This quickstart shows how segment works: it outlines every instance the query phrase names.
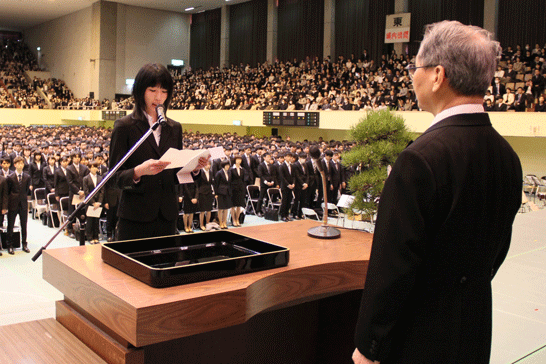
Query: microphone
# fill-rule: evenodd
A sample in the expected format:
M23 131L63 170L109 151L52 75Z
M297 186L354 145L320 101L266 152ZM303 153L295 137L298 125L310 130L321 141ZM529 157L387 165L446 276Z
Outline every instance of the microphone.
M316 146L311 146L309 149L309 153L310 157L314 160L315 164L316 165L319 172L323 172L323 165L320 160L321 153L318 147Z
M156 107L157 117L157 121L158 121L160 125L162 125L166 123L165 110L164 106L165 105L161 104Z
M328 194L326 175L322 164L320 160L319 160L321 153L317 146L312 146L309 150L309 154L315 163L321 175L323 192L323 223L321 226L313 227L308 230L308 235L315 238L324 239L334 239L340 237L340 231L328 225L328 205L327 192Z

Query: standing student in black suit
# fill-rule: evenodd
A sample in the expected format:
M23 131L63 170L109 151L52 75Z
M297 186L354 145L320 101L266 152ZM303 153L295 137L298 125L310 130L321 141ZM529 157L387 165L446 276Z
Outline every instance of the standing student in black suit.
M102 180L102 176L98 175L98 169L99 163L93 160L89 165L89 173L83 179L83 190L86 198ZM88 240L91 244L95 244L99 243L99 218L86 216L86 227L85 232ZM89 208L93 209L97 209L102 206L104 198L104 190L102 187L89 202Z
M47 194L54 192L54 184L56 165L55 167L56 161L55 157L52 155L48 157L47 166L45 166L42 170L43 177L41 178L43 179Z
M379 205L372 248L355 336L356 349L353 355L354 363L435 363L486 364L490 359L492 320L492 299L491 282L505 258L509 248L514 217L521 205L522 173L519 158L508 143L496 132L482 106L482 98L492 79L501 49L490 33L480 28L450 21L428 25L414 65L408 66L420 107L436 116L431 126L399 155L385 184Z
M25 165L23 157L19 156L14 158L15 171L7 178L8 188L8 225L7 229L8 243L8 253L13 256L14 252L13 247L15 238L13 232L15 220L18 214L19 217L22 250L27 253L31 253L27 245L27 231L28 209L28 201L27 197L31 190L31 179L29 175L23 172L24 165Z
M232 207L231 192L231 188L230 184L231 178L229 170L230 169L230 165L228 160L223 160L220 164L221 169L218 171L214 177L214 189L215 193L218 203L218 214L219 226L223 229L227 229L227 218L228 210Z
M331 150L326 150L324 153L324 157L321 161L326 178L327 202L330 203L334 200L334 189L335 187L333 183L333 176L334 166L332 161L333 153ZM319 190L319 198L317 202L320 206L324 201L323 194L323 190L321 187ZM322 181L322 176L319 180ZM322 183L320 183L320 184L322 188Z
M256 176L253 174L252 167L254 167L251 154L252 148L248 145L244 147L244 152L241 156L242 160L241 161L241 166L245 169L246 173L246 175L244 181L245 187L250 184L254 184L255 178Z
M259 178L258 169L261 162L261 154L263 151L262 147L258 149L252 149L251 152L251 169L253 178L250 182L250 184L255 184L256 180L256 178ZM260 155L254 152L258 150L260 154Z
M80 152L73 152L71 156L72 162L66 169L67 173L67 180L69 184L69 215L74 211L75 207L73 204L73 199L76 194L81 198L85 198L85 194L83 188L83 178L89 174L89 168L81 163L80 164L82 157Z
M187 233L193 233L193 223L194 213L199 212L198 198L199 200L199 190L197 186L195 181L192 183L186 183L180 186L182 191L183 203L183 221L186 234Z
M60 166L55 170L54 179L54 188L53 188L55 195L56 200L59 201L63 197L67 197L69 194L69 190L70 188L67 177L67 169L69 162L69 158L66 156L62 156L60 159Z
M307 195L307 206L310 208L315 208L320 207L320 202L318 207L316 206L315 199L319 194L319 189L322 185L321 180L321 175L314 161L309 157L306 162L308 168L309 174L309 185Z
M210 161L206 161L208 162L200 172L199 178L196 180L199 193L199 197L198 201L200 214L199 215L200 229L204 231L206 230L206 224L210 223L211 217L211 212L213 207L214 197L213 189L214 183L214 177L212 174Z
M295 171L295 178L294 199L293 210L292 214L295 219L303 218L302 211L302 207L307 207L309 184L309 172L308 167L306 161L307 157L307 153L301 152L298 157L298 161L293 164L293 167Z
M90 173L88 167L80 163L82 158L81 152L77 151L71 154L71 158L72 162L66 169L66 175L69 186L68 213L69 215L73 213L76 207L73 200L74 196L78 196L81 200L85 198L85 194L83 188L83 178ZM73 226L71 223L67 227L69 234L72 234Z
M265 199L267 206L268 197L267 193L267 189L275 187L275 181L273 173L272 161L272 157L269 153L265 153L263 156L264 161L258 165L258 175L260 179L260 191L259 198L257 204L257 213L259 217L263 216L262 205Z
M246 204L246 199L245 201L246 193L246 187L248 179L248 170L241 165L244 159L242 155L237 155L234 160L234 164L230 170L231 177L230 186L232 193L232 207L231 211L232 221L233 226L238 227L240 226L239 219L240 215Z
M40 151L36 150L33 155L33 157L30 163L30 168L29 168L33 189L40 188L45 188L45 182L43 178L43 170L45 167L45 163L42 159L42 155Z
M295 171L292 165L293 159L293 153L287 153L284 158L284 162L280 167L280 180L282 197L280 209L280 215L282 220L286 222L289 221L289 211L291 203L293 199L293 193L295 186Z
M118 210L117 240L126 240L176 234L176 224L178 217L178 192L176 187L179 183L176 169L166 169L169 162L158 161L169 148L182 149L182 126L177 122L167 117L166 122L150 135L119 169L114 176L117 187L122 190ZM170 72L161 64L147 64L140 69L135 78L133 93L135 104L133 112L115 122L110 147L109 169L113 168L154 124L157 120L157 106L164 105L166 113L173 95L173 82ZM202 157L196 170L197 172L207 161Z
M8 211L8 199L9 195L7 179L1 175L0 176L0 227L3 227L4 215L6 215ZM7 246L7 242L2 241L4 242L1 243L6 246ZM0 255L1 257L1 252Z

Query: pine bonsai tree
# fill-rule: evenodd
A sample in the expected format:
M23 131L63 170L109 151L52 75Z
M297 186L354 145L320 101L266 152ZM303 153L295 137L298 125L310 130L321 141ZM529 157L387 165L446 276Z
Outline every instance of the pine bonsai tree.
M408 144L412 139L412 135L406 127L403 118L388 110L369 111L365 117L361 118L357 124L351 128L350 135L355 144L351 150L342 155L343 165L357 167L355 174L348 180L348 188L355 197L348 212L350 216L353 210L361 210L364 216L373 216L377 210L378 203L387 175L387 165L393 165L398 155Z

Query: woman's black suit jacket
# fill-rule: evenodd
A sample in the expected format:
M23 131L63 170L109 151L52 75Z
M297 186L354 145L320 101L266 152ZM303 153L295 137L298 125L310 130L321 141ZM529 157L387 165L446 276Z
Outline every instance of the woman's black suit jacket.
M167 169L156 175L148 176L142 176L139 182L135 184L133 178L135 167L150 159L159 159L170 148L183 149L181 124L167 117L167 122L161 126L160 142L158 146L152 133L115 174L115 183L122 190L118 210L118 217L137 222L152 222L161 214L167 221L172 221L178 218L178 195L177 191L178 179L176 175L179 169ZM134 118L133 113L115 122L111 143L109 170L113 168L147 131L150 127L147 120Z
M491 341L492 311L491 281L505 258L509 248L513 221L521 205L522 171L518 157L506 140L495 131L486 113L453 115L432 126L400 154L385 184L380 200L371 254L355 338L356 346L363 355L382 364L399 363L435 364L440 363L482 364L489 363Z

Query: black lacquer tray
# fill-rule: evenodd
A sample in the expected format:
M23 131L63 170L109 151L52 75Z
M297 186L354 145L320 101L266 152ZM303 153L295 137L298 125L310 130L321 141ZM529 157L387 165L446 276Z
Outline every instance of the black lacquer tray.
M263 270L279 267L286 266L289 260L289 249L228 231L214 231L187 235L177 235L115 242L103 244L101 253L103 261L131 276L153 287L165 287L197 282Z

